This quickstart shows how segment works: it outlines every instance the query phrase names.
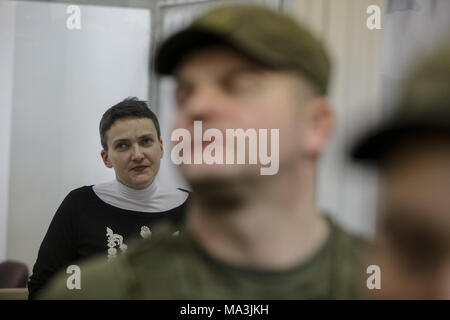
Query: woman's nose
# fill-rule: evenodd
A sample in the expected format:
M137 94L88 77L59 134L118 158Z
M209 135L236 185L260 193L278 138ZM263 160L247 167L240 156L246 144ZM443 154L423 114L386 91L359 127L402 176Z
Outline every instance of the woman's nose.
M135 145L133 148L132 153L132 160L134 161L138 161L143 159L143 153L139 145Z

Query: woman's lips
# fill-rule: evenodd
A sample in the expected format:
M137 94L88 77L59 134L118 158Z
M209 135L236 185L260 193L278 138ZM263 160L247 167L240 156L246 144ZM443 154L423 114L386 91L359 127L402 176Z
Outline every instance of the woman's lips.
M132 170L137 172L141 172L147 168L147 166L136 166L138 167L134 167Z

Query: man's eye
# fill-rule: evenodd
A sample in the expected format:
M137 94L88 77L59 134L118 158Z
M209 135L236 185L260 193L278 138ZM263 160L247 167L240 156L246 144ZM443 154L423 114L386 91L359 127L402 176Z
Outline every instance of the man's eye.
M224 88L231 93L247 93L257 88L258 88L258 82L256 78L251 76L243 76L238 79L233 79L224 83Z
M175 94L178 105L182 104L182 103L188 99L193 90L194 89L190 86L181 86L183 87L178 87L176 90L176 94Z

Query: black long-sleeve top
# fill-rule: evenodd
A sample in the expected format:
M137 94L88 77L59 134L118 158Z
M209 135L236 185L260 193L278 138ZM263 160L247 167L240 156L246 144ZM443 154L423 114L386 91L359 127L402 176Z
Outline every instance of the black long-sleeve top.
M33 268L32 275L28 281L29 299L34 299L39 292L57 272L64 269L68 266L93 255L104 255L105 259L112 259L126 250L128 245L135 239L151 236L151 230L157 223L163 220L169 220L178 226L183 222L187 203L189 198L179 206L164 212L141 212L122 209L109 204L100 199L93 190L93 186L84 186L70 192L63 201L53 218L39 250L37 260ZM178 230L173 230L175 236ZM179 188L180 192L186 192Z

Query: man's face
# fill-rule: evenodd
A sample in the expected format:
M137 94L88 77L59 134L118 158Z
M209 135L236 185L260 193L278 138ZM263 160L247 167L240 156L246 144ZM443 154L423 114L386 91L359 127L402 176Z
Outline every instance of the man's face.
M143 189L151 184L159 170L160 164L160 160L163 154L162 141L158 139L157 131L152 120L148 118L126 118L115 121L106 134L107 138L108 151L102 150L102 157L106 166L110 168L114 168L117 180L129 187L135 189Z
M383 298L420 299L450 299L450 144L450 140L422 142L416 139L413 145L406 146L396 151L381 172L383 180L381 213L377 245L381 271L381 294Z
M218 46L196 52L186 58L177 70L176 74L177 86L176 96L178 107L175 124L175 129L180 128L188 129L193 139L194 135L194 121L202 121L203 132L210 128L216 128L222 133L224 154L231 151L226 149L226 129L257 129L268 129L267 140L267 150L271 150L271 142L270 129L279 129L279 151L280 171L286 164L298 161L301 155L301 138L307 117L302 114L308 108L302 108L301 79L292 73L264 69L249 60L245 57L224 46ZM195 164L182 164L181 169L187 180L191 183L205 179L246 179L259 176L261 164L253 165L248 165L249 153L247 139L246 146L246 165L238 164L219 165ZM203 142L202 146L204 150L208 143ZM236 144L233 152L237 153Z

